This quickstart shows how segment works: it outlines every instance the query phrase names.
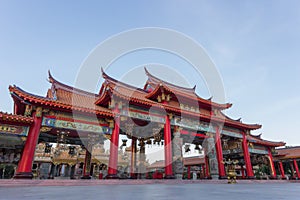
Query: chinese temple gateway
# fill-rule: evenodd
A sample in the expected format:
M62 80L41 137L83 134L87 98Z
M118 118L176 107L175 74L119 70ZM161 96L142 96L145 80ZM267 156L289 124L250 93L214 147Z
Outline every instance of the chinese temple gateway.
M9 90L14 102L14 114L0 113L0 163L2 172L4 164L15 166L13 174L14 178L54 178L63 177L88 179L92 177L111 179L112 178L182 178L187 170L189 179L192 165L201 172L201 178L226 178L232 166L239 171L238 178L254 178L258 167L265 164L269 169L269 177L279 177L278 172L283 169L277 163L281 157L276 157L276 165L272 157L276 154L275 147L285 146L284 142L275 142L264 140L259 136L252 135L251 131L262 127L257 124L246 124L238 120L234 120L226 116L223 111L231 107L229 103L224 104L216 103L209 99L203 99L196 94L195 87L191 88L181 87L164 81L149 73L145 67L145 72L148 78L143 88L138 88L116 80L102 71L104 81L99 92L95 94L78 89L60 82L49 73L49 81L51 85L46 96L40 96L29 93L16 86L10 86ZM149 145L153 146L158 145L164 150L163 168L153 170L147 158L145 147ZM191 147L199 151L200 155L191 159L183 158L183 154L189 151Z

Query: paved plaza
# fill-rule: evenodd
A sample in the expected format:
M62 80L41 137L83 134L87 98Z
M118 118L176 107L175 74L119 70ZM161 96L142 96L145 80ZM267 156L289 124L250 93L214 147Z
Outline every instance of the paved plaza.
M299 200L300 182L274 181L241 181L237 184L226 184L226 181L165 181L147 181L132 180L120 181L116 180L94 181L45 181L11 181L0 181L0 191L1 193L0 200L14 199L16 200L55 199L73 200L98 199L107 199L112 200L117 199L139 199L144 200L157 199L184 199L182 200L199 199L225 200L229 199L233 200L237 199L242 200L265 200L269 199L276 200L278 199Z

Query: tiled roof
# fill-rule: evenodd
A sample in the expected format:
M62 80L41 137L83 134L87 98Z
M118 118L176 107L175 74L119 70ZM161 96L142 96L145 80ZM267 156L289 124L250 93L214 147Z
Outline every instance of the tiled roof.
M0 122L13 122L20 123L29 124L33 123L33 119L32 117L28 117L20 115L16 115L7 113L4 113L0 111Z
M153 75L148 71L146 67L144 69L147 76L148 76L148 80L146 84L145 85L144 89L146 89L147 84L149 84L155 87L157 85L161 83L163 83L170 88L176 90L180 90L184 93L188 94L193 93L195 93L196 85L192 88L189 88L180 86L167 82L164 81L157 77Z
M224 123L232 127L243 128L252 130L261 128L261 125L255 124L245 124L235 120L221 116L221 117L204 114L191 111L187 111L176 106L163 104L157 102L152 100L145 97L148 93L143 90L121 82L109 76L103 72L103 77L105 81L99 93L101 94L99 98L96 102L97 105L101 105L102 100L110 98L109 96L112 94L127 101L133 102L139 104L145 105L146 106L160 108L177 114L190 116L196 118L201 118L202 120L211 121L222 123ZM105 92L102 91L105 90Z
M17 96L17 99L21 98L21 99L30 103L38 104L47 107L49 107L71 111L73 110L83 112L94 113L106 117L114 117L112 111L102 106L100 100L106 96L110 95L107 90L111 90L112 94L129 101L138 104L165 110L172 113L192 117L210 122L210 121L222 123L231 127L249 129L251 130L260 128L262 125L252 124L245 124L241 122L218 116L209 115L209 114L187 111L176 106L162 104L152 100L145 98L148 93L142 89L134 87L116 80L103 73L103 76L105 80L100 91L100 95L84 91L64 84L54 79L49 72L49 78L52 88L48 90L46 97L31 94L15 86L10 86L9 89L13 96ZM106 92L101 92L104 88Z
M300 146L295 146L297 147L289 147L276 149L276 152L279 153L275 156L279 159L283 159L281 160L288 159L293 159L300 158Z
M83 112L93 113L109 117L110 117L114 116L110 110L103 107L97 106L93 103L95 101L95 97L81 94L66 90L62 88L57 89L56 92L57 97L56 100L51 98L51 96L48 91L48 97L43 97L31 94L23 90L16 86L10 86L9 89L12 94L17 96L27 102L42 105L48 107L56 108L59 109L63 109L71 111L73 110Z
M153 169L164 168L165 166L165 161L163 160L158 160L160 161L156 161L147 167L149 169Z
M181 87L168 82L164 81L163 80L158 78L153 75L145 68L146 75L148 76L148 79L145 85L144 90L148 84L155 88L154 90L155 90L159 87L162 86L167 90L175 94L175 96L179 95L185 98L189 98L190 99L206 105L208 106L217 108L222 109L226 109L231 107L233 105L229 103L223 104L216 103L211 101L211 99L204 99L198 96L195 91L196 86L195 86L192 88Z
M282 142L276 142L265 140L260 138L260 136L248 135L247 136L247 140L254 143L268 146L277 147L283 146L287 143L280 141Z

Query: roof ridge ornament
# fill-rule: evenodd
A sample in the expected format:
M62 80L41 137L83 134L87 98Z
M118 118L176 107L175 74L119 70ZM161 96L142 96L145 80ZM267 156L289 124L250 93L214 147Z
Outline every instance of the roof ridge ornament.
M192 92L196 93L195 92L196 86L195 84L194 87L190 88L191 87L185 87L178 85L174 83L172 83L168 81L163 80L160 78L150 73L148 69L145 66L144 68L145 72L148 77L147 83L146 81L146 85L147 84L150 82L148 81L150 79L152 79L160 83L164 83L164 85L170 85L170 86L186 90Z
M147 76L150 75L151 77L152 73L151 75L150 73L146 67L145 65L144 69Z
M109 78L109 77L105 72L102 66L101 69L102 77L105 79Z
M51 83L53 83L55 80L52 75L50 69L48 69L48 81Z
M195 92L197 84L196 86L196 83L192 89L195 91L193 92Z

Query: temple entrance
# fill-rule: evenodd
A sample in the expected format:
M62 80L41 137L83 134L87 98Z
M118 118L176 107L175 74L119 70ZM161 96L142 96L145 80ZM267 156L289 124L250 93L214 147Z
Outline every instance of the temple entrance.
M62 83L55 80L49 72L49 81L51 85L45 97L30 94L15 86L9 88L14 100L14 116L5 115L3 119L10 122L1 128L4 134L11 133L25 138L25 142L15 178L61 178L80 179L103 178L107 179L134 178L163 178L167 179L176 178L180 179L195 172L197 176L216 179L221 178L227 178L230 164L231 173L240 165L240 176L250 178L254 177L251 158L256 154L267 155L270 162L272 175L276 177L276 171L272 159L272 152L276 146L283 146L282 142L277 143L263 140L258 136L250 135L251 130L259 129L262 125L241 123L240 119L234 120L226 116L222 111L231 107L230 103L217 103L209 99L203 99L196 94L195 87L187 88L175 85L162 80L152 75L145 69L148 79L143 88L138 88L118 81L102 72L104 81L98 93L87 92ZM184 159L193 155L189 155L192 151L196 155L201 155L202 163L185 164ZM156 163L162 163L161 167L154 168L150 166ZM237 166L232 167L232 163ZM234 144L231 148L230 143Z

